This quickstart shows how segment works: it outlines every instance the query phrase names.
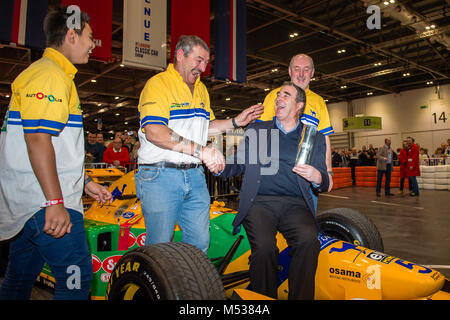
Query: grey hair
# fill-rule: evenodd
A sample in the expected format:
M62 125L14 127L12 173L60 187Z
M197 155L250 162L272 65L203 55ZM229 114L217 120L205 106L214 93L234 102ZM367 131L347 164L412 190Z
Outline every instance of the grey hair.
M295 88L297 93L295 99L295 100L297 103L301 102L306 103L306 95L304 90L292 82L287 81L283 83L283 86L291 86Z
M174 64L178 63L177 62L177 58L176 58L178 50L181 49L184 53L185 58L192 50L194 46L200 46L209 52L209 48L207 44L202 39L197 36L193 35L181 35L179 39L175 48L174 57Z

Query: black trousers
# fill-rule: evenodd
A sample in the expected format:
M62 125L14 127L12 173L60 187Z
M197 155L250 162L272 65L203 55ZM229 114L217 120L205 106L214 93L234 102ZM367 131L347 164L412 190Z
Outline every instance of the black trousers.
M288 273L288 284L289 290L288 299L305 299L310 300L314 299L315 277L318 257L320 250L320 243L318 239L318 232L315 219L309 211L301 198L285 196L257 196L243 223L251 246L250 265L250 280L254 291L273 298L277 298L278 249L276 243L276 235L278 230L284 236L290 249L291 261Z

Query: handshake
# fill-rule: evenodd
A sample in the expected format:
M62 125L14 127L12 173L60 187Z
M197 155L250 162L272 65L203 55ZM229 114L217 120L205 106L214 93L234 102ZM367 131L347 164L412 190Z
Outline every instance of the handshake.
M213 147L202 147L198 155L198 157L206 166L212 173L217 174L222 171L225 167L225 159L221 152L215 148Z

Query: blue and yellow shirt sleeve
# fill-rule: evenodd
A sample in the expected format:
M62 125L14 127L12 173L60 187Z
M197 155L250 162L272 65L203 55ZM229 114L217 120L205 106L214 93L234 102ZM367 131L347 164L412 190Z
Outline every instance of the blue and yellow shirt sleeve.
M156 124L168 126L168 124L170 117L170 103L165 96L164 93L166 89L163 87L158 79L151 78L146 84L141 94L139 102L139 106L140 124L141 128L142 128L149 124Z
M17 97L19 101L16 108L12 107L12 111L19 112L23 127L24 133L46 133L54 135L58 135L66 125L70 119L69 104L70 93L64 80L52 73L43 73L34 78L21 88Z

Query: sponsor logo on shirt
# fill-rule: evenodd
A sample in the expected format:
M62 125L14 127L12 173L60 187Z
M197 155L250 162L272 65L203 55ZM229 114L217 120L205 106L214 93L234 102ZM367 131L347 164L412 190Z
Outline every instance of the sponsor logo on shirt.
M26 98L35 98L39 100L46 99L50 102L62 102L62 99L57 98L52 94L48 94L48 95L41 92L36 92L38 93L28 93L26 94Z

